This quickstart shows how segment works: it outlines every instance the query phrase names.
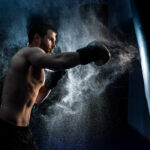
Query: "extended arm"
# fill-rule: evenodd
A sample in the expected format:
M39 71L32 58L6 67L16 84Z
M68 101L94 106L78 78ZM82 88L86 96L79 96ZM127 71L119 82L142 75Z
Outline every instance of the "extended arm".
M42 49L38 48L28 48L26 51L25 56L27 60L31 65L42 68L47 68L53 70L62 70L71 68L76 66L80 64L85 65L89 63L94 62L98 60L100 61L98 65L102 65L106 63L110 58L110 53L108 49L107 49L105 45L99 42L91 42L90 44L83 48L79 49L75 52L67 52L53 55L49 55L45 53L44 52Z
M78 52L69 52L58 54L50 55L43 52L42 49L38 48L28 48L26 51L25 56L27 60L31 65L42 68L47 68L53 70L62 70L66 69L71 68L80 64L80 56Z

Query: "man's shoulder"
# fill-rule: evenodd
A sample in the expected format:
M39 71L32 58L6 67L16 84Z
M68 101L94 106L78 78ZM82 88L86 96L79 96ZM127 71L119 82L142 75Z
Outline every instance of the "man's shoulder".
M12 58L10 62L11 69L12 68L19 68L25 66L27 63L27 61L25 57L25 53L29 53L26 51L29 51L29 48L27 47L20 49Z
M37 51L44 52L44 50L38 47L25 47L21 49L20 48L20 52L26 53L30 52L28 53L35 52L39 52Z
M21 49L13 56L13 59L16 58L14 59L22 57L28 57L26 56L31 55L37 52L42 52L44 51L40 48L36 47L25 47Z
M28 58L29 56L35 54L33 53L42 52L44 51L40 48L36 47L25 47L21 49L12 57L10 64L11 62L11 65L16 67L17 66L21 66L26 65L30 62L28 62Z

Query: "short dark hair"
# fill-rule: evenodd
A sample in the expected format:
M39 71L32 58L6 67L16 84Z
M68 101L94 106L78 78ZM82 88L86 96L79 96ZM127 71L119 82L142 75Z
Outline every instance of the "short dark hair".
M31 25L28 31L28 38L30 45L32 42L35 34L37 33L42 37L44 37L47 33L48 30L51 30L55 32L56 33L57 33L56 29L50 25L49 24L40 23L36 24Z

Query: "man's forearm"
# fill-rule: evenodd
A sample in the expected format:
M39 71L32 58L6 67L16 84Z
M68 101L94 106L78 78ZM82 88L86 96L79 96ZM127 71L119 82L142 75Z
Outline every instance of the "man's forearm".
M45 86L49 89L53 89L57 84L60 79L66 74L67 70L63 70L59 71L53 72L48 72L48 74L45 81Z
M36 104L40 104L47 98L51 91L51 90L46 87L47 86L42 86L39 91L38 95L36 99Z
M61 70L68 69L76 66L80 64L80 56L78 52L64 52L66 53L57 54L53 56L55 58L53 58L56 62L54 71L55 69L58 70L56 69Z
M38 94L36 101L37 104L39 104L43 102L48 96L50 94L51 90L52 89L56 86L58 82L63 76L67 71L65 70L61 71L53 72L49 72L46 78L44 86L41 87Z

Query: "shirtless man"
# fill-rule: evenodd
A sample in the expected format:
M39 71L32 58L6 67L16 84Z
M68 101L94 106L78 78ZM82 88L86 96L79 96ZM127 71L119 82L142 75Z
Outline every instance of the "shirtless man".
M44 98L49 94L51 89L55 86L53 85L46 86L45 82L44 71L45 68L61 72L57 74L60 74L64 71L59 71L61 70L68 69L76 66L80 64L87 64L91 62L99 59L103 60L103 64L108 61L109 57L109 53L104 46L99 47L101 51L100 53L101 57L97 57L98 55L99 49L92 46L80 49L75 52L69 52L58 54L53 55L49 55L55 47L56 37L56 32L54 28L49 25L42 24L38 24L33 26L30 30L28 34L29 42L29 46L21 49L15 54L11 60L4 84L2 95L2 103L0 109L0 141L5 148L3 149L20 150L28 150L37 149L34 143L30 132L28 128L29 124L30 116L32 108L35 103L41 103ZM56 77L56 83L60 79L62 75Z

